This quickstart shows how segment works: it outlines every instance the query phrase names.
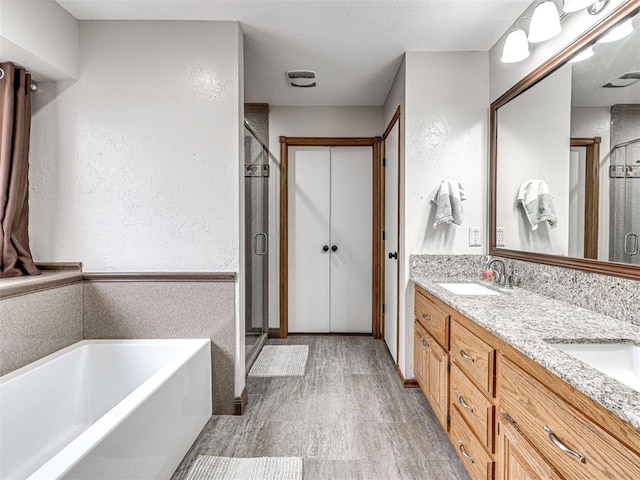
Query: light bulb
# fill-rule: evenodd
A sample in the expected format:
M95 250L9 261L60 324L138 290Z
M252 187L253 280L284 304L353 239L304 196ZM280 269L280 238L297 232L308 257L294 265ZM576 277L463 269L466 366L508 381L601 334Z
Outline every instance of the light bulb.
M534 11L531 19L528 38L528 41L532 43L538 43L552 38L559 34L561 30L559 15L556 5L551 1L545 1L537 6Z
M582 9L586 8L593 4L596 0L564 0L563 11L568 13L575 12Z
M523 29L516 29L510 33L506 38L501 59L501 63L514 63L526 59L529 55L529 51L527 37Z
M616 41L625 37L632 33L633 29L632 20L628 18L628 20L610 30L610 31L597 41L597 43L607 43Z

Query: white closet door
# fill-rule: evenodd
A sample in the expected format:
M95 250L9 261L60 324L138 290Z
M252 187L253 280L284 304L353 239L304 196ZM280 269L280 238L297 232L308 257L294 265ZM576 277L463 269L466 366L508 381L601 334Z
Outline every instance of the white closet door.
M289 147L289 154L289 306L289 332L325 333L330 331L330 267L329 252L323 252L322 247L330 244L330 149L326 147Z
M372 333L372 151L372 147L331 147L331 154L331 306L330 331L341 333L351 332Z
M397 364L398 358L397 346L398 332L397 326L398 304L397 291L398 260L394 258L389 259L389 254L398 253L398 165L399 125L397 121L385 141L385 150L386 166L384 170L385 178L385 220L384 224L385 234L384 250L385 266L385 294L384 339L393 358Z

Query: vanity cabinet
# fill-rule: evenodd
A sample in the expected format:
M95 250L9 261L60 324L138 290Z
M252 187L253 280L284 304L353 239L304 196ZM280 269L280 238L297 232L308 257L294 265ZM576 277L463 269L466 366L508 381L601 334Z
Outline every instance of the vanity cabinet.
M556 480L640 479L640 431L627 423L500 339L416 285L415 314L414 366L417 380L432 408L448 433L451 442L473 480Z

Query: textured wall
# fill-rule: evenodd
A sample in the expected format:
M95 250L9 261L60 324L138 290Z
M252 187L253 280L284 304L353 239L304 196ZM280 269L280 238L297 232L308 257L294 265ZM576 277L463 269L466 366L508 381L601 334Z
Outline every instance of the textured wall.
M487 196L488 107L489 86L488 81L488 54L480 52L456 52L448 53L408 52L406 56L406 106L404 132L405 144L405 162L403 171L404 197L401 209L404 224L401 249L406 253L481 253L486 250ZM410 283L409 256L405 255L400 270L400 339L399 365L406 378L413 377L413 316L413 289ZM464 203L464 228L460 229L450 225L433 228L434 210L430 200L444 178L457 178L465 188L467 199ZM482 227L482 247L469 247L468 227Z
M33 254L38 261L62 261L80 258L89 271L239 271L240 206L241 74L239 25L233 22L84 21L80 23L80 74L78 82L51 84L35 95L31 151L31 233Z
M235 308L235 282L85 282L84 309L84 335L86 339L116 338L210 338L212 343L212 370L213 408L215 414L234 414L234 382L236 342L236 330L234 326Z
M41 291L29 294L0 299L0 376L28 364L83 339L83 316L82 305L83 285L79 282L73 284Z

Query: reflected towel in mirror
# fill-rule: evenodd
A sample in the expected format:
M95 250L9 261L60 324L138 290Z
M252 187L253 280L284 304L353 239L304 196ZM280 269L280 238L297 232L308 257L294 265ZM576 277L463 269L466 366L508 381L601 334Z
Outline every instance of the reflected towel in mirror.
M542 180L526 180L519 188L517 200L522 206L529 221L532 230L537 230L539 223L547 221L550 227L555 227L557 224L557 218L552 198L550 194L548 185Z
M441 224L448 224L452 223L461 227L463 220L463 216L462 201L466 200L464 189L460 183L454 179L444 179L431 201L436 206L435 220L433 226L435 228Z

